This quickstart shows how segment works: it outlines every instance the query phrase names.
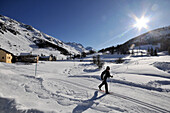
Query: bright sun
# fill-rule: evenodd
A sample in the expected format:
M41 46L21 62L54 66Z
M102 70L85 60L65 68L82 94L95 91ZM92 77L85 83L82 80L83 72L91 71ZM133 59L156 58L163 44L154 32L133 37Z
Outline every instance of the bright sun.
M147 23L149 22L149 19L143 16L141 18L137 18L137 17L134 18L136 22L133 26L134 27L138 28L139 31L143 28L147 29L148 27Z

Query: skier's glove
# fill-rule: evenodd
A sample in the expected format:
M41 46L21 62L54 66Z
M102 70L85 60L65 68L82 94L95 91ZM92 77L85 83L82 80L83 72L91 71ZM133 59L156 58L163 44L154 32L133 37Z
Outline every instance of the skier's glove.
M113 78L113 76L109 76L112 78Z

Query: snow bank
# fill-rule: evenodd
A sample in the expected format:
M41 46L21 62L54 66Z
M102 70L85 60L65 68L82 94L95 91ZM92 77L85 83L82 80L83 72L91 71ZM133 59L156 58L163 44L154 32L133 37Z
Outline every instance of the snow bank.
M159 69L167 72L170 73L170 62L156 62L152 64L154 65L154 66Z

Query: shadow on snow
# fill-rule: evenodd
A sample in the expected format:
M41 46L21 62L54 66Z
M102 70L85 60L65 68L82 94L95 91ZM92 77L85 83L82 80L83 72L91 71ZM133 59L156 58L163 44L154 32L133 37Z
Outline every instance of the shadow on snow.
M93 101L100 99L106 95L107 94L100 95L102 96L97 97L98 95L98 91L95 91L94 94L94 96L90 99L82 101L82 103L78 104L79 105L74 108L72 113L81 113L85 111L91 107L92 107L92 106L95 102Z
M17 110L16 108L16 104L14 99L1 98L0 96L0 112L3 113L42 113L44 112L35 109L21 110Z
M164 76L156 74L151 74L141 73L143 74L137 73L128 73L127 71L127 74L134 74L146 76L157 77L170 79L170 76Z
M87 72L96 72L101 70L97 68L95 69L85 69L82 71Z

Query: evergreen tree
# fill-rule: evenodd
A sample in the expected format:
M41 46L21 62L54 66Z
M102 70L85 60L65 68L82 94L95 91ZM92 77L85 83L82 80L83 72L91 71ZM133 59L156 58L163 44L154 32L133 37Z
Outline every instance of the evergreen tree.
M154 56L157 56L157 50L155 48L154 52Z
M83 51L81 56L84 57L82 58L86 57L86 53L84 52Z
M90 50L88 54L93 54L97 52L93 50Z
M151 56L155 55L154 54L153 48L151 48L150 53Z
M168 52L170 56L170 47L168 47Z
M101 62L100 55L96 56L98 57L94 56L93 57L93 64L96 64L100 70L103 66L104 64L104 63L102 60Z
M148 46L147 54L149 57L150 54L150 50Z
M103 66L104 64L105 63L101 61L100 56L99 54L97 57L97 62L96 62L99 69L101 69Z
M53 56L52 61L56 61L57 60L56 56Z
M115 61L117 64L122 63L125 61L121 58L119 58Z
M101 64L100 63L100 55L97 55L97 65Z
M134 50L132 48L132 53L130 54L134 55Z
M161 51L167 51L169 47L170 43L170 40L167 38L168 39L164 38L162 40L161 47Z
M114 54L114 49L111 49L110 52L112 54Z
M93 56L93 62L95 65L97 61L95 56Z
M80 54L78 54L73 56L76 58L80 58L81 57Z

